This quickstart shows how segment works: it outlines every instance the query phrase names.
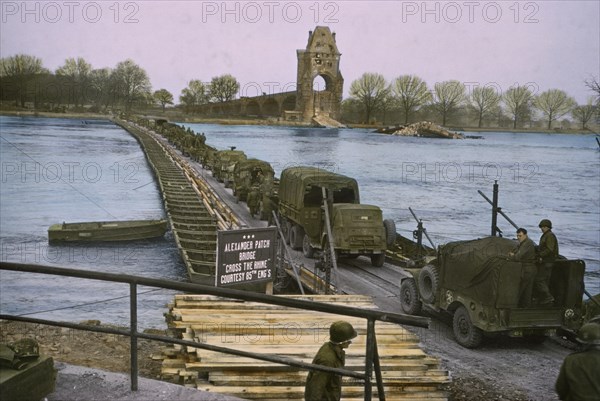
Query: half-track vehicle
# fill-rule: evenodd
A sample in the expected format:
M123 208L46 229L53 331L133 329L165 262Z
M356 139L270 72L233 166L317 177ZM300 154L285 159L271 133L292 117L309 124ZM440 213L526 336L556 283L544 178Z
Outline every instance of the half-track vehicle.
M228 150L224 150L218 151L214 154L212 168L213 176L220 182L224 183L226 188L230 187L233 180L233 171L236 163L247 158L244 152L239 150L235 150L235 146Z
M239 161L236 164L233 171L233 178L232 189L234 195L238 201L246 201L249 193L254 188L260 191L260 187L265 180L273 180L274 176L274 170L268 162L252 158Z
M391 220L383 220L381 209L376 206L360 204L358 183L355 179L314 167L292 167L284 170L281 175L278 190L278 209L284 235L293 249L302 249L305 257L312 257L315 250L323 250L328 254L330 240L326 224L325 201L327 205L333 239L333 248L339 257L356 257L360 255L368 255L373 266L382 266L385 260L385 253L388 246L394 243L396 232L395 223ZM325 189L325 198L322 194Z
M519 291L521 280L521 263L508 259L508 253L516 247L515 241L499 237L488 237L482 239L452 242L439 247L437 255L422 267L406 268L410 276L401 279L400 292L401 310L408 314L420 314L423 304L438 312L453 314L453 330L456 341L464 347L473 348L479 346L484 336L502 334L514 337L523 337L536 341L543 341L546 335L554 334L558 329L576 330L582 324L585 262L581 260L568 260L561 257L554 262L549 288L555 299L554 304L541 306L533 304L528 307L519 307Z

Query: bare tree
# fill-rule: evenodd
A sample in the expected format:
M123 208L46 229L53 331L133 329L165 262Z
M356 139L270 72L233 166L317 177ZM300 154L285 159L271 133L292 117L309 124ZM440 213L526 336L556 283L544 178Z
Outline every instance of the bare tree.
M225 74L217 77L212 78L210 85L210 96L214 101L218 102L222 102L229 101L235 99L237 93L238 93L240 86L236 78L229 74Z
M534 103L535 107L541 111L547 118L548 123L547 128L551 130L552 122L571 112L576 103L574 99L568 96L566 92L556 89L551 89L544 92L535 98Z
M173 100L174 98L173 96L168 90L164 89L160 89L156 91L155 91L153 95L154 99L160 103L162 107L162 111L164 112L167 104L173 104Z
M25 107L26 97L26 89L27 85L31 80L36 79L38 75L48 73L48 70L43 67L42 60L34 56L20 54L11 57L0 59L0 76L3 80L7 79L12 81L16 87L17 91L15 98L15 103Z
M125 109L129 111L134 101L139 100L146 101L150 95L151 87L149 79L145 70L140 67L130 59L119 63L118 64L114 71L115 82L117 86L117 90L119 94L123 99L125 104Z
M90 85L94 92L92 101L98 108L103 105L105 109L111 104L114 103L116 94L115 91L114 78L113 71L109 68L103 68L99 69L95 69L90 72Z
M210 97L209 92L209 88L202 81L198 80L192 80L188 82L188 87L183 89L181 94L179 98L180 102L184 104L188 110L194 106L203 104L208 103Z
M589 96L587 105L581 105L577 106L573 109L572 114L573 118L580 123L583 130L587 129L587 124L593 117L597 110L597 106L594 105L594 98Z
M596 106L600 108L600 81L595 77L591 77L591 78L585 81L585 85L591 90L594 92Z
M493 87L475 87L469 98L471 104L476 111L478 116L478 127L481 128L483 119L497 110L501 97Z
M395 79L392 88L394 94L401 109L402 109L405 119L404 123L407 124L409 120L410 115L420 107L431 101L431 94L428 89L426 84L422 79L415 75L403 75Z
M518 122L525 119L530 115L533 99L533 95L529 88L525 86L517 86L509 89L504 93L503 99L505 106L513 121L513 130L517 127Z
M82 58L78 58L69 58L65 60L65 64L56 70L56 75L64 77L64 81L67 85L69 102L75 105L83 105L84 101L84 93L89 82L92 69L92 66Z
M389 95L390 89L383 75L375 73L364 73L360 78L352 82L350 89L350 93L351 97L359 101L365 110L366 123L369 123L372 115L377 111L381 109Z
M442 117L442 125L445 126L448 118L452 117L463 103L466 97L466 92L465 87L461 82L454 80L435 83L432 102L433 109Z

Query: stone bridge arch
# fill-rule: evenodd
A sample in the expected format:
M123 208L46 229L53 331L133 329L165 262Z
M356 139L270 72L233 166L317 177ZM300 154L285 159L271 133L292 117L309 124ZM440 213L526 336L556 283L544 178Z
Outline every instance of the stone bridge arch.
M336 44L335 35L328 27L318 26L314 32L309 30L309 39L306 49L297 51L298 62L297 81L297 91L296 110L302 113L303 121L311 121L314 116L324 115L335 119L339 119L343 88L343 77L339 69L340 53ZM315 78L321 76L325 82L325 90L315 91L313 87Z

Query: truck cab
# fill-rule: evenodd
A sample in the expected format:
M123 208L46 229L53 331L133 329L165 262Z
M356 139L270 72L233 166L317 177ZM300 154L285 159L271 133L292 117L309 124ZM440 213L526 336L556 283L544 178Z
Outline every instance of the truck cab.
M480 345L484 335L502 334L516 337L543 340L545 335L552 334L559 328L576 329L582 324L585 263L581 260L570 260L560 258L554 263L550 280L550 289L555 299L554 305L520 307L518 303L522 263L509 260L506 255L517 245L512 240L498 237L489 237L477 240L452 242L439 247L436 258L421 268L407 269L409 276L401 280L400 297L402 312L409 314L418 314L423 306L453 314L453 331L457 342L468 348L474 348Z
M328 213L333 239L333 248L338 255L354 257L361 255L370 256L373 266L383 266L387 246L395 241L395 224L390 220L384 221L380 207L360 203L358 184L355 179L313 167L290 167L282 172L278 190L278 204L280 217L286 239L293 249L302 249L305 257L312 257L315 250L328 250L330 240L326 224L326 217ZM327 214L325 209L327 203Z

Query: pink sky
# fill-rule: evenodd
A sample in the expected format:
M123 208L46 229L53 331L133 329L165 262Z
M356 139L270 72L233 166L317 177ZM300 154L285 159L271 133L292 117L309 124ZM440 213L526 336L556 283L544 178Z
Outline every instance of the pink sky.
M380 72L390 81L403 74L417 74L432 87L434 83L455 78L469 87L491 85L503 91L516 83L525 84L539 93L552 88L562 89L583 104L592 93L583 84L584 79L600 76L600 1L378 1L267 1L244 2L200 1L80 1L26 2L1 0L0 4L1 16L0 40L2 57L23 53L40 57L48 69L55 70L69 57L83 57L95 68L112 67L130 57L148 72L154 91L163 87L172 92L177 100L190 78L209 82L212 77L226 73L234 75L242 85L241 94L247 96L293 89L296 78L296 49L305 48L309 32L317 25L328 25L337 35L337 43L341 54L341 70L345 79L344 92L347 97L351 82L365 72Z

